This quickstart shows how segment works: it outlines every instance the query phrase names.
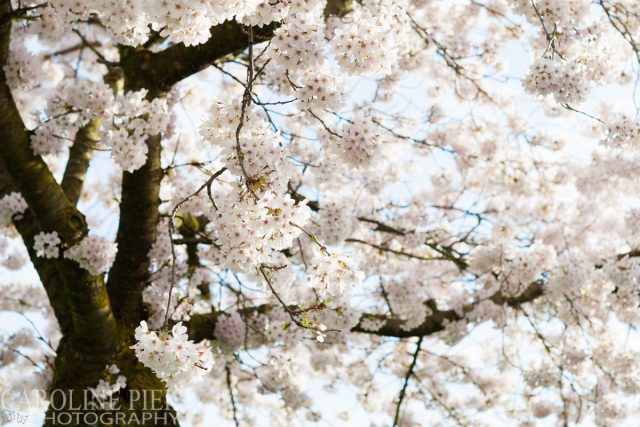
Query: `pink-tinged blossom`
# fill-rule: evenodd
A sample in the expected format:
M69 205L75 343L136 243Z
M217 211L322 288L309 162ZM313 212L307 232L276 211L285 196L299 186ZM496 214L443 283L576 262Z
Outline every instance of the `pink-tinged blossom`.
M34 237L34 245L33 249L36 251L36 255L40 257L49 258L57 258L59 254L59 245L61 241L56 231L49 233L41 232Z
M79 264L80 267L86 270L93 275L98 275L107 272L113 263L117 252L117 245L106 239L100 236L90 235L84 238L78 243L64 251L64 257L72 260Z
M135 350L136 355L139 361L151 370L171 388L180 388L201 378L212 369L213 359L210 349L203 344L196 344L188 338L186 327L179 323L173 326L171 333L153 331L148 329L146 322L142 321L135 331L135 338L137 342L131 348Z

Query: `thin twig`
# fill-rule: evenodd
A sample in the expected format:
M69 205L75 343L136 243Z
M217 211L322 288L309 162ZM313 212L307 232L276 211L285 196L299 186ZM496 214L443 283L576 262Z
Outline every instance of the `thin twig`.
M310 109L308 110L307 110L310 114L320 122L327 132L334 136L338 138L342 138L342 135L339 134L334 131L327 126L323 120Z
M412 361L406 374L403 385L398 397L398 401L395 414L393 423L393 427L397 427L399 420L401 406L405 397L410 378L412 375L416 365L419 353L420 352L423 339L422 335L418 340Z
M248 190L257 201L259 198L252 188L253 179L249 177L244 164L244 155L242 152L240 141L240 135L247 109L252 104L252 88L254 77L253 38L253 29L250 25L247 32L248 36L248 59L249 63L247 69L247 80L242 100L240 117L236 132L236 152L239 164L245 179L245 184Z
M107 60L102 53L98 51L95 47L95 43L90 42L81 34L79 30L73 29L72 31L77 34L80 38L83 44L93 52L98 58L98 62L104 64L108 66L116 66L120 64Z
M231 374L230 370L228 366L225 366L226 376L226 381L230 397L234 422L236 427L239 427L240 425L237 415L237 408L235 398L233 392L231 380Z
M322 329L315 324L318 324L312 321L305 325L298 318L299 314L315 310L321 310L327 307L322 303L305 308L301 308L294 311L286 304L275 290L272 283L265 270L266 267L272 269L275 267L262 265L258 268L261 274L267 283L268 286L272 293L281 305L289 316L293 323L302 328L311 330L315 333L334 332L339 332L338 330L332 329Z
M199 194L203 190L210 187L213 181L219 177L223 173L228 169L223 167L213 175L201 186L194 192L189 195L178 203L176 205L173 209L169 218L168 227L170 242L172 259L171 266L171 282L169 290L168 298L163 327L167 326L173 289L175 285L175 273L176 257L173 236L175 230L173 222L178 209L191 199Z

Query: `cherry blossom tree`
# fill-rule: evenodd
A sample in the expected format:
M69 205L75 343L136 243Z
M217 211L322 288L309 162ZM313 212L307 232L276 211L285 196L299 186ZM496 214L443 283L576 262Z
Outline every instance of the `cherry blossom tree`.
M262 426L353 425L390 426L614 426L631 425L640 408L640 347L636 329L640 324L640 207L636 198L640 168L637 83L640 64L640 4L633 0L208 0L138 1L0 0L0 308L6 321L0 335L0 394L4 421L15 421L25 409L42 412L45 425L209 425ZM339 404L344 395L354 402L349 412Z

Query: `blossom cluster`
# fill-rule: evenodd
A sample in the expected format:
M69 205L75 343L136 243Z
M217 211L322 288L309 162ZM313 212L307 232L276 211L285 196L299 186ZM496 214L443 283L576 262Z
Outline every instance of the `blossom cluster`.
M64 257L74 261L80 265L80 267L86 270L93 275L98 275L107 272L113 263L117 252L117 244L110 241L102 237L93 235L90 235L85 237L79 242L68 249L64 252Z
M171 334L149 330L146 322L142 321L135 331L136 344L132 346L139 361L151 370L171 388L179 388L198 379L211 370L213 363L213 357L210 350L203 344L196 344L188 339L187 328L181 322L173 326Z
M275 33L272 46L271 57L275 59L276 63L287 69L303 69L321 65L324 61L323 46L323 35L320 28L316 26L301 25L296 23L291 23L278 28Z
M323 210L322 214L315 219L317 227L317 234L322 242L328 245L337 245L349 237L356 226L357 221L352 215L343 215L343 207L348 201L327 197L322 201Z
M226 200L220 202L219 209L212 211L214 227L214 231L224 266L233 270L249 272L270 260L271 251L284 249L290 246L293 239L300 235L304 226L310 218L311 212L305 202L297 203L287 194L278 195L272 192L267 192L258 200L248 197L238 198L236 194L230 194Z
M608 147L617 148L638 148L640 141L640 119L626 116L621 116L620 118L612 123L606 125L602 139L602 143Z
M336 53L336 59L343 70L350 74L371 74L384 76L390 73L393 65L397 62L398 53L392 31L393 16L373 15L368 9L357 8L353 16L354 22L349 24L341 25L335 30L331 43Z
M38 24L38 31L45 40L55 40L66 24L94 16L109 30L119 43L135 46L145 43L153 30L158 32L163 37L167 37L174 43L183 43L188 46L205 43L211 36L209 28L232 19L244 24L260 27L275 21L280 21L292 15L308 14L321 9L322 1L309 1L238 0L230 1L218 0L210 1L205 4L195 0L179 0L170 5L162 0L153 0L144 5L133 3L114 14L108 1L95 1L78 4L68 0L54 0L42 11L48 19Z
M113 160L127 172L132 172L140 168L146 163L148 149L145 140L152 135L158 135L165 131L169 125L171 117L168 110L167 102L160 98L155 98L151 101L146 100L146 89L136 92L118 95L115 100L116 102L112 112L114 118L111 122L111 126L105 133L104 143L111 147Z
M242 117L240 102L236 101L230 105L218 104L214 105L211 111L212 117L203 124L200 132L204 138L222 148L222 157L225 161L228 168L232 173L242 176L245 172L250 180L249 184L253 190L258 192L267 188L277 191L283 190L286 186L289 167L285 159L286 151L279 145L279 135L271 129L268 122L253 111L248 109ZM241 116L243 120L239 135L236 135ZM240 149L240 159L238 155L238 141Z
M19 192L12 192L0 198L0 225L9 225L13 219L19 219L28 208L28 206L25 200Z
M65 82L60 93L51 100L47 107L48 118L37 127L31 139L31 147L34 153L39 155L58 154L65 148L65 140L73 137L73 132L93 120L99 123L98 136L100 140L86 143L101 143L110 148L113 161L127 172L132 172L143 166L146 162L148 148L145 140L152 135L158 135L166 131L172 120L167 100L157 97L150 101L146 99L147 90L115 94L108 85L87 80Z
M345 90L343 81L339 74L332 71L328 71L305 70L295 81L299 82L299 88L295 93L302 108L321 111L326 110L338 111L343 105L345 101Z
M523 86L525 90L532 94L542 96L553 95L558 102L563 103L580 103L585 99L590 89L589 83L584 74L585 71L583 65L575 61L555 60L544 56L535 60L523 82Z
M247 332L245 320L241 316L239 312L235 311L228 314L221 314L216 320L214 334L218 343L223 350L228 351L233 351L241 347L245 341Z
M7 61L3 68L7 83L11 88L20 89L29 89L39 83L40 77L40 67L38 63L38 57L30 53L22 43L12 44Z
M107 371L110 377L117 376L113 382L100 379L98 383L95 387L89 387L88 389L91 393L93 398L108 404L110 398L115 394L127 386L126 376L120 374L120 370L117 365L113 364L107 367Z
M329 296L334 296L338 294L350 294L352 289L362 283L364 277L363 274L354 263L350 256L335 253L331 254L324 253L320 253L312 260L307 277L310 286L322 295Z
M380 142L380 136L376 127L371 118L363 117L358 116L349 124L344 127L344 133L341 139L336 140L337 150L335 151L343 156L344 161L355 166L363 165L372 159Z
M47 258L57 258L59 254L59 246L61 242L57 232L55 231L50 233L42 232L38 234L34 237L34 244L33 248L36 252L36 256Z

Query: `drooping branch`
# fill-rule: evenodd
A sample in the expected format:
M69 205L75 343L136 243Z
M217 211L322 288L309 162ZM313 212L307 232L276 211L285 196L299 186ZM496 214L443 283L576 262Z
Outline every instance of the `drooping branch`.
M211 195L211 185L217 178L227 170L227 168L223 167L209 178L209 179L194 192L189 195L174 206L169 217L168 226L168 233L170 241L171 253L171 281L167 301L164 322L166 324L169 317L169 313L171 305L172 292L175 285L176 261L175 244L173 238L175 230L174 222L176 214L181 207L191 199L196 196L206 188L210 197Z
M226 381L232 408L232 413L235 426L238 427L240 426L237 411L238 413L236 401L234 396L232 383L231 378L231 372L227 364L225 368L226 374Z

